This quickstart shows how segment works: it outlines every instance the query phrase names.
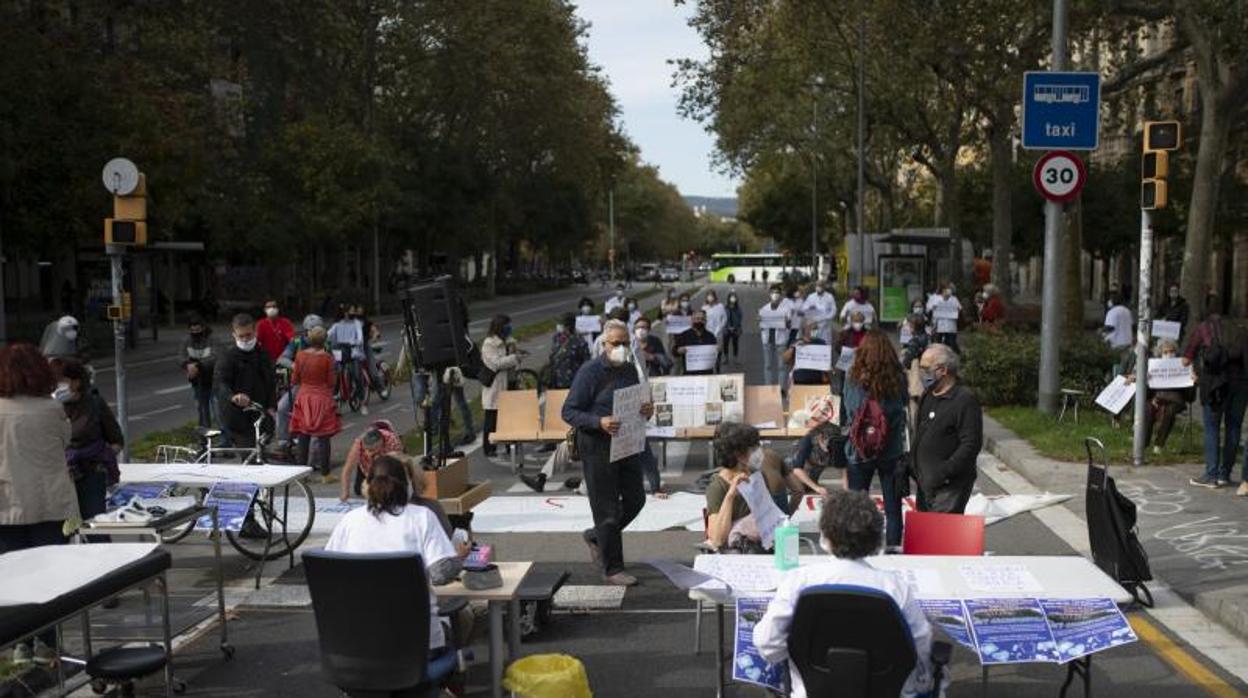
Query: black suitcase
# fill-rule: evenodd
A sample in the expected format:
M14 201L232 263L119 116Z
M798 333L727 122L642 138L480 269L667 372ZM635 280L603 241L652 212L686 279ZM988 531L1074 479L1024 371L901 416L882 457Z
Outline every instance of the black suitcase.
M1145 583L1152 580L1147 553L1138 539L1136 504L1118 491L1113 478L1109 476L1107 453L1102 441L1089 437L1084 440L1088 458L1088 473L1086 491L1086 512L1089 537L1094 563L1126 589L1138 603L1149 608L1153 607L1153 598ZM1101 463L1096 462L1093 451L1094 446L1101 451Z

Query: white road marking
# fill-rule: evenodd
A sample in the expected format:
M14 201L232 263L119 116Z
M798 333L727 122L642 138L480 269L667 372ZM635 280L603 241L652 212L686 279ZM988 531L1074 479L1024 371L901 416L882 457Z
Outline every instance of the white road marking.
M191 385L187 383L177 386L153 391L152 395L168 395L180 392L191 390Z
M173 405L143 413L141 413L129 416L129 419L133 421L138 421L157 415L181 409L185 406L180 404Z

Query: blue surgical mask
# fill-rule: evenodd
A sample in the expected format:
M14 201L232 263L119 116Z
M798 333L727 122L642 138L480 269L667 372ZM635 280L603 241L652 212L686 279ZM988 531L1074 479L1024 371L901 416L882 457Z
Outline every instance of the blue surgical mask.
M509 322L508 324L504 325L502 329L502 337L507 338L511 336L513 330L512 326Z
M939 382L939 378L932 371L926 370L920 370L920 381L923 387L924 391L928 391Z

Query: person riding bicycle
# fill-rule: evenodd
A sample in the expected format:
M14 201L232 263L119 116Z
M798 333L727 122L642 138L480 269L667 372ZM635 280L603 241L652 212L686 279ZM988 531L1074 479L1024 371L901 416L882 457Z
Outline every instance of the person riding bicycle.
M355 313L356 308L351 308L349 313L346 308L340 308L338 320L330 327L328 334L328 342L332 349L340 371L345 369L351 381L353 397L362 401L364 385L359 371L361 362L364 358L364 343L363 324ZM341 400L347 396L339 396Z
M289 425L294 402L298 392L298 386L293 384L278 400L276 425L278 448L286 456L291 456L293 443L290 437ZM302 323L302 331L289 342L276 362L278 369L293 371L295 356L308 345L308 334L315 326L324 329L324 322L320 315L310 314L305 316Z
M228 432L231 443L238 447L249 448L256 445L253 418L244 411L254 403L264 407L274 416L275 382L273 365L267 353L257 347L255 320L250 315L238 314L233 318L232 329L235 345L224 352L220 358L214 372L214 393L217 399L223 431Z

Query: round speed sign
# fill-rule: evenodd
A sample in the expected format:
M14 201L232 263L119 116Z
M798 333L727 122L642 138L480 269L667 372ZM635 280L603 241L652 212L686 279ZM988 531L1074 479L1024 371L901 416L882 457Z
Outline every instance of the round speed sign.
M1058 202L1065 202L1074 199L1083 187L1086 179L1086 169L1079 157L1069 151L1051 151L1039 159L1033 173L1033 182L1038 192L1048 200Z

